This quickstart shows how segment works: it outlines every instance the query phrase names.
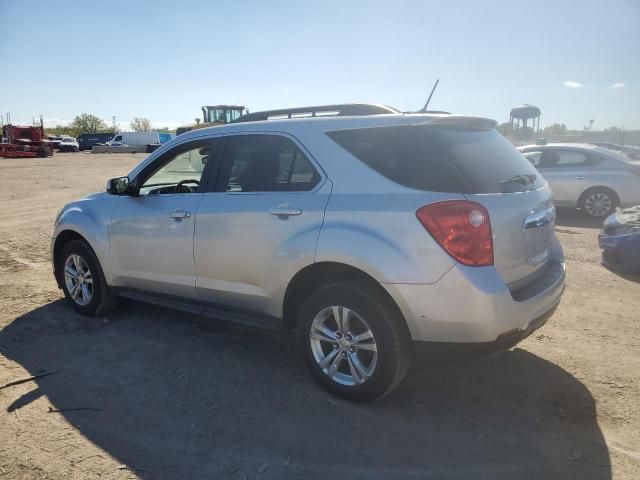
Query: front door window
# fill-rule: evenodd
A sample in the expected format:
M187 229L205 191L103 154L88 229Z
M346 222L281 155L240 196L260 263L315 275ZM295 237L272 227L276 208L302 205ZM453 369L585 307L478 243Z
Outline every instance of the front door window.
M218 141L214 140L207 143L183 148L178 147L178 151L168 156L165 162L151 174L146 177L140 188L139 195L174 194L180 194L197 193L201 191L200 185L206 165L209 161L213 161L217 149Z

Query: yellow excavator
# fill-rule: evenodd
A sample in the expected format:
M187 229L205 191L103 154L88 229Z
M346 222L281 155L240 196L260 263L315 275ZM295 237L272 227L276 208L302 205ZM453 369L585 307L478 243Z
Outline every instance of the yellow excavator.
M200 119L196 119L196 123L179 127L176 129L176 136L191 130L230 123L241 117L244 113L248 113L244 106L234 105L215 105L213 106L202 106L202 121L197 121Z

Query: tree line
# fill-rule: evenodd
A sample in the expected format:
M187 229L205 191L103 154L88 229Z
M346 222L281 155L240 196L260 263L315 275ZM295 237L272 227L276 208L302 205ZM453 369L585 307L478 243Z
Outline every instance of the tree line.
M115 133L113 128L100 118L94 115L86 113L82 113L74 118L74 120L68 125L60 125L46 129L48 134L68 135L76 137L82 134L89 133ZM144 132L152 130L151 122L148 118L140 117L136 117L130 122L129 126L132 131L140 131ZM171 129L166 128L153 129L162 133L170 133Z

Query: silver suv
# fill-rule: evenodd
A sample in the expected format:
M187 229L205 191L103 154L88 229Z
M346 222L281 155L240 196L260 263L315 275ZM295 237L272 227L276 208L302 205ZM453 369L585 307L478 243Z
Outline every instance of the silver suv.
M554 233L555 213L550 189L531 164L494 129L494 121L463 116L387 114L370 116L273 120L233 124L188 132L163 145L125 176L108 181L106 190L65 206L56 219L51 249L55 278L73 307L83 314L98 315L112 308L118 296L142 300L220 319L281 331L295 331L314 377L330 392L354 401L374 400L388 394L404 378L412 358L427 358L432 352L481 352L509 348L544 323L560 300L565 281L564 255Z

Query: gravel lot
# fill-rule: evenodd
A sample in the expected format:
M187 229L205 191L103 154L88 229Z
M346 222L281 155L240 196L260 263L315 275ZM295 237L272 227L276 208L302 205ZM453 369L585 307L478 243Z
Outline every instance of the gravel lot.
M640 469L640 280L618 276L600 267L597 245L598 225L572 213L561 214L557 228L567 256L568 286L562 303L551 322L513 350L469 363L412 370L403 385L382 401L371 405L352 405L329 396L313 383L287 338L232 328L182 313L131 302L103 318L85 319L65 305L52 277L49 261L49 239L55 215L65 202L103 188L107 178L126 173L144 155L68 153L45 159L0 159L0 386L41 372L56 372L35 381L0 389L0 479L125 478L163 479L209 478L399 478L526 478L635 479Z

